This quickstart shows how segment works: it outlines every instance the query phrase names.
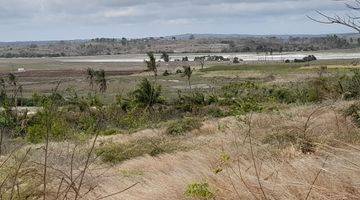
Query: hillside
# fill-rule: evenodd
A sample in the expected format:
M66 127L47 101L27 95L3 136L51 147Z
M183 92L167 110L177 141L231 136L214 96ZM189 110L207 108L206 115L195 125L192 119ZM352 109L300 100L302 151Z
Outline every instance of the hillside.
M358 47L360 43L359 36L352 34L330 35L258 35L240 35L202 34L187 34L174 36L141 38L137 39L97 38L89 40L53 41L4 42L0 44L0 57L10 58L15 57L52 57L75 56L111 55L124 54L146 53L150 51L157 52L209 53L230 52L266 52L270 53L275 52L306 51L326 50L337 49L348 49Z

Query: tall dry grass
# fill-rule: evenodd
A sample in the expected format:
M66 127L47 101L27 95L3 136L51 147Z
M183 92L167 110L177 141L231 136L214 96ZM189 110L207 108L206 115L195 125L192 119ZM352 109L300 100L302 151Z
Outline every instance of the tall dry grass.
M94 148L109 141L120 144L145 137L169 137L164 129L145 130L133 135L123 135L103 137L83 143L49 143L49 152L46 194L46 199L124 199L128 200L147 199L189 199L184 194L188 185L194 183L208 183L210 190L214 193L215 199L354 199L360 199L360 148L357 139L358 128L341 113L348 103L340 103L318 106L310 106L296 107L277 112L247 115L242 117L232 117L205 122L201 128L181 137L184 144L192 147L191 151L164 154L157 157L145 156L139 157L114 165L103 164L92 152ZM42 156L44 151L42 146L34 146L28 152L26 148L20 152L15 152L3 158L0 167L0 188L3 199L25 199L43 198L43 163ZM274 142L274 138L281 142Z

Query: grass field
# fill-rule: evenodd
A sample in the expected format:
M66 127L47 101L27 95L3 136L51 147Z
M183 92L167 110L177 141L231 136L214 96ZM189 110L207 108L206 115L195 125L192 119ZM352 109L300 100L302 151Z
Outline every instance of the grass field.
M251 62L236 64L226 63L207 63L203 69L196 63L173 62L160 64L156 81L152 72L146 72L145 63L65 63L50 59L1 59L0 64L0 75L6 80L0 115L1 140L0 145L0 182L4 183L0 188L1 199L39 199L45 197L52 199L125 199L133 200L154 199L204 200L223 199L357 199L360 195L359 169L360 129L359 105L360 91L360 72L355 70L360 66L352 60L330 60L305 63ZM108 88L104 93L98 92L98 84L92 90L85 71L88 67L105 70ZM30 113L16 112L25 108L17 107L15 86L23 85L22 97L37 103ZM182 65L192 65L192 74L175 73ZM7 79L9 72L15 73L16 84ZM14 72L19 68L25 68L25 72ZM166 76L162 75L165 70L170 73ZM54 90L60 82L58 90Z

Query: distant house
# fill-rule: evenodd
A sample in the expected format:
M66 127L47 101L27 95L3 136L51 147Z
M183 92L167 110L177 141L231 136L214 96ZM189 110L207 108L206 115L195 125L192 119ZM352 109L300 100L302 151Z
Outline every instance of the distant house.
M25 68L18 68L17 71L20 72L25 72Z

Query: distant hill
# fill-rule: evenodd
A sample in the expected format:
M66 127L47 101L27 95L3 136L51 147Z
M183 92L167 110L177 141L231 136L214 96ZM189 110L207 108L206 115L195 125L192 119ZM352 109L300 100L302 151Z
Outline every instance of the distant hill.
M121 54L128 54L145 53L150 51L158 53L163 52L173 53L177 52L188 53L218 53L222 52L226 53L231 52L264 52L268 53L279 52L302 51L311 51L337 49L360 48L360 35L352 33L339 34L307 35L257 35L235 34L190 34L186 34L162 37L152 37L132 39L120 38L102 38L56 41L30 41L8 42L0 42L0 57L6 58L23 57L53 57L76 56L116 55Z
M344 37L348 38L351 37L356 38L360 38L360 34L356 33L352 33L332 34L333 33L325 34L319 34L315 35L311 34L304 34L282 35L262 35L240 34L196 34L189 33L185 34L174 35L161 37L153 37L158 39L161 38L171 39L175 37L176 39L181 40L188 40L192 36L197 39L218 39L235 38L239 39L250 38L266 38L275 37L281 39L287 39L291 37L310 38L314 38L325 37L329 35L336 35L340 37ZM92 39L77 39L75 40L58 40L28 41L24 41L2 42L0 40L0 46L9 45L29 45L33 44L40 45L55 44L63 42L72 43L82 43L90 41ZM147 37L145 38L137 38L137 40L147 39L152 37ZM122 38L114 38L120 40ZM128 38L131 39L133 38Z

